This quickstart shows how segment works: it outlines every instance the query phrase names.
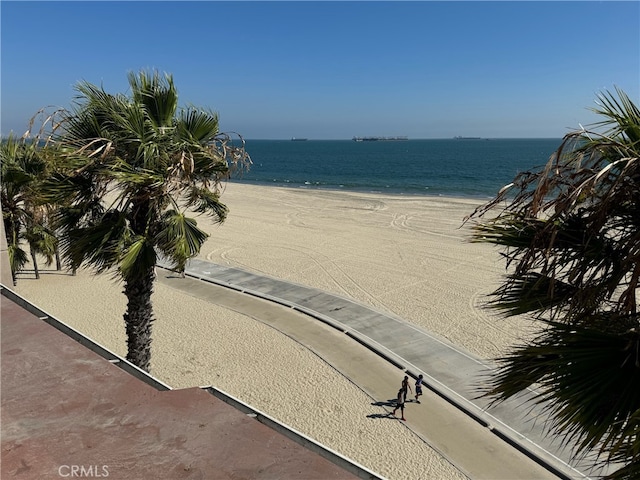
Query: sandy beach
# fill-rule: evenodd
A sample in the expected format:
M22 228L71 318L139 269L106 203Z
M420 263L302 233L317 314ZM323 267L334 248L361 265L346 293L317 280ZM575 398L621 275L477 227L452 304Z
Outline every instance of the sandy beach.
M479 357L492 358L503 354L506 348L531 332L531 324L521 319L500 319L480 307L505 270L494 247L468 243L469 232L462 219L473 211L480 201L454 198L405 196L254 186L230 183L221 197L231 211L225 224L212 225L206 217L198 217L198 225L211 234L199 257L203 259L327 290L399 316ZM151 373L174 388L212 385L235 396L389 479L460 479L463 475L400 422L376 422L366 416L375 411L371 398L311 351L261 322L158 284L153 297L155 317ZM20 274L16 292L121 356L127 355L122 315L126 304L121 286L108 277L81 270L76 277L48 268L37 282L30 271ZM294 406L287 398L290 391L299 392Z

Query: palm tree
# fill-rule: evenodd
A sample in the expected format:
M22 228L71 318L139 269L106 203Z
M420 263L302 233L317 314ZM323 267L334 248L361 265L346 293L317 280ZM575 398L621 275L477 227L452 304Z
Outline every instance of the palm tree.
M516 347L499 361L500 367L486 394L496 401L502 401L535 384L540 392L538 399L552 405L552 431L576 442L576 454L596 448L611 462L625 464L609 478L640 478L640 320L637 295L640 277L640 110L623 91L616 89L617 96L607 91L599 95L598 107L593 110L603 118L589 130L584 129L568 134L545 168L535 172L522 173L493 200L475 211L470 217L479 217L503 205L498 213L474 225L473 241L495 243L503 248L509 273L488 304L506 315L529 314L545 326L532 341Z
M17 273L22 270L28 261L27 252L23 249L24 241L28 244L36 278L40 278L36 253L45 254L47 266L52 263L57 247L57 240L49 225L51 207L39 205L37 201L39 185L47 173L47 163L42 155L43 149L39 148L37 139L30 139L26 136L19 139L12 134L0 144L1 184L1 196L3 219L7 241L9 261L14 285L17 281Z
M251 162L242 145L235 147L229 135L219 133L217 114L197 108L178 109L178 97L172 76L145 71L129 75L130 95L106 93L103 89L84 81L75 86L78 93L71 111L63 115L61 132L57 139L59 147L59 163L45 189L47 201L62 205L56 220L61 233L62 255L73 271L85 264L99 273L110 271L123 282L128 303L124 317L128 348L127 360L148 372L150 368L151 329L153 320L151 299L156 261L161 254L175 267L182 270L187 260L197 254L208 236L186 212L190 209L200 214L208 214L214 222L223 222L228 208L220 202L220 186L233 170L247 165Z

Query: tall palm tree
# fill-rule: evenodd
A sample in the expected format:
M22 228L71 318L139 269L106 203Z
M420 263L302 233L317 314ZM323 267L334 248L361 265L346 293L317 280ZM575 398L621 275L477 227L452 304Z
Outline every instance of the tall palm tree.
M148 372L150 368L154 268L160 254L177 268L183 268L187 260L197 254L208 236L186 212L190 210L210 216L214 222L223 222L228 208L219 199L221 182L228 177L233 169L247 166L250 161L243 144L235 146L229 136L219 132L217 113L195 108L178 109L178 97L172 76L143 71L129 74L130 95L111 94L85 81L75 86L78 93L71 111L62 117L59 141L59 163L45 189L47 200L62 205L57 218L60 231L63 258L74 271L82 265L90 266L98 273L109 271L124 282L124 293L129 301L124 316L128 348L127 360Z
M496 401L504 400L534 384L540 389L539 399L552 404L553 422L551 431L577 443L577 453L597 448L611 462L625 464L609 478L640 478L640 318L637 298L640 276L640 111L623 91L616 89L616 94L603 92L594 111L603 118L589 130L584 129L568 134L544 169L521 174L492 201L476 210L471 217L481 217L501 205L499 213L474 225L473 241L502 245L509 273L502 285L495 291L489 305L508 315L529 314L545 326L534 340L515 348L501 359L497 375L491 379L487 394Z

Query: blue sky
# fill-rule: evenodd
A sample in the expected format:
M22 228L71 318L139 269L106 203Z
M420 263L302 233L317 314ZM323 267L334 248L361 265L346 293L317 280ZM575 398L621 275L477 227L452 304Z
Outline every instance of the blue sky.
M343 139L367 135L406 135L412 138L448 138L456 135L498 138L557 137L597 119L589 110L601 90L621 87L639 104L640 91L640 1L448 2L292 2L207 2L33 2L1 1L1 134L24 133L29 118L43 106L69 107L80 79L103 86L108 93L127 92L127 72L150 68L173 74L183 105L205 106L219 112L223 131L235 131L250 139L283 139L295 136L316 139Z

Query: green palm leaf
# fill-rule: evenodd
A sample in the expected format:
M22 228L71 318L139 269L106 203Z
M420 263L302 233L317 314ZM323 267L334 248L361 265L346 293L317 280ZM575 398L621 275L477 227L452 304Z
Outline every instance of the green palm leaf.
M178 137L189 143L194 142L201 144L206 144L213 141L219 132L219 122L218 115L212 112L208 112L192 108L181 111L176 125Z
M66 236L61 239L62 253L71 260L71 267L76 268L85 261L96 269L97 273L102 273L119 264L123 252L131 241L132 233L127 224L126 216L121 212L111 211L104 214L93 222L79 227L69 229Z
M58 244L58 240L53 232L48 228L40 224L33 224L25 231L25 238L34 249L45 257L45 264L48 266L52 264L54 259Z
M550 277L535 272L531 272L526 275L507 275L507 281L492 294L493 299L486 305L499 311L508 316L513 316L536 312L543 313L554 307L560 307L569 303L576 294L577 289L571 285Z
M499 400L507 398L534 384L543 392L538 401L547 402L555 419L552 425L556 433L563 432L579 443L581 449L598 447L604 451L618 444L626 435L618 426L627 424L640 410L640 375L638 371L638 347L640 338L634 330L617 333L547 321L548 328L535 340L499 360L501 367L497 375L489 381L492 386L488 394ZM601 314L597 324L616 324L605 314ZM623 323L633 323L632 319L626 318Z
M200 252L201 247L208 237L208 234L197 227L197 223L194 219L186 217L185 215L174 210L171 210L164 213L162 220L162 228L157 234L155 239L157 247L162 253L166 257L172 261L174 267L183 267L187 259L194 257Z
M228 212L228 208L220 202L219 195L206 188L201 188L193 186L189 191L186 201L186 205L188 208L192 208L199 213L205 213L213 217L217 224L225 220Z
M9 260L10 267L13 273L21 271L28 262L28 255L26 251L22 249L19 245L14 243L10 243L7 248Z
M148 271L153 269L156 263L157 258L153 244L148 238L141 236L132 237L132 242L127 245L119 259L119 268L124 278L129 280L133 280L137 278L144 277Z
M600 122L598 122L594 125L607 127L605 135L611 137L616 137L623 134L636 150L640 147L638 144L640 141L640 110L622 90L616 88L617 99L611 92L604 92L599 95L599 99L600 107L591 109L596 113L606 118Z
M517 248L527 247L533 244L536 237L544 231L546 221L541 219L533 218L522 218L516 215L505 215L489 222L478 224L473 227L472 242L490 243L501 246Z
M172 77L168 75L162 76L157 72L150 74L146 72L135 73L131 72L128 77L134 101L141 104L143 108L139 110L144 112L155 128L168 128L172 127L174 116L176 112L178 104L178 97Z

